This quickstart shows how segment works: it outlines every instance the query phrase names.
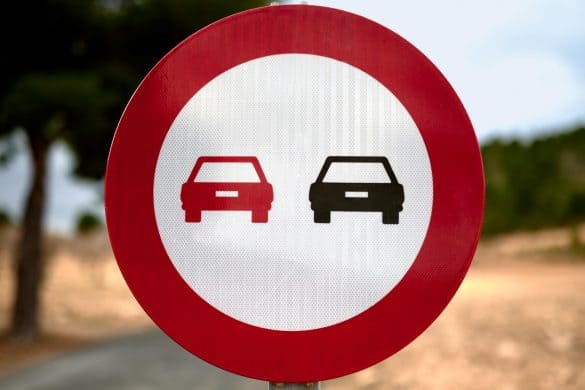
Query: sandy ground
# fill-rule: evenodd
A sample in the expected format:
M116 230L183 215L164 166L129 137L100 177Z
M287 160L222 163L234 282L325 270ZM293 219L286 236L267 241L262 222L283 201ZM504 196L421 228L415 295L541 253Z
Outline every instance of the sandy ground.
M567 228L543 232L516 234L482 242L471 270L458 293L442 315L425 333L397 355L367 370L325 383L325 389L444 389L449 388L484 389L585 389L585 251L570 251L570 238ZM0 376L15 369L116 335L133 332L152 326L125 286L103 234L75 241L53 239L43 298L43 326L46 333L38 344L30 346L15 345L5 340L0 341ZM0 330L7 326L12 285L8 260L13 231L2 237L0 252ZM581 237L585 239L585 230L582 226Z

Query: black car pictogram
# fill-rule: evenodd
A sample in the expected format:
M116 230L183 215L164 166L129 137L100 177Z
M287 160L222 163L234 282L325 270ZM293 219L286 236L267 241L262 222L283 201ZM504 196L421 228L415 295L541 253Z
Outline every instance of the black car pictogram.
M330 223L331 211L350 211L367 212L378 211L382 212L382 223L387 224L399 224L399 212L403 209L404 195L403 187L398 181L386 157L360 156L331 156L327 157L316 181L310 186L309 198L314 215L314 223ZM381 164L388 177L388 182L332 182L324 181L325 176L332 165L338 163L362 163Z

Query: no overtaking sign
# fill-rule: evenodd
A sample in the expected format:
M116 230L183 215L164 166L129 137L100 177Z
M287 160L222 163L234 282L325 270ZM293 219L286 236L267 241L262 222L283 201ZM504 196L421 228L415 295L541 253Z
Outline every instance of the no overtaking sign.
M416 48L386 28L359 16L327 8L299 5L259 8L223 19L190 36L161 60L143 81L123 114L112 145L106 176L106 214L111 242L122 273L139 303L160 328L186 349L210 363L239 374L265 380L292 382L323 380L355 372L392 355L424 331L446 306L468 270L479 236L484 200L483 172L476 137L463 107L445 78Z

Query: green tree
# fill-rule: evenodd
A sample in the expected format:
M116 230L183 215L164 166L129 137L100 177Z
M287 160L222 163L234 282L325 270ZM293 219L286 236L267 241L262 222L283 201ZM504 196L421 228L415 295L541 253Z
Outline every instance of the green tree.
M1 209L0 210L0 229L11 225L11 219L9 215L5 210Z
M20 240L16 248L16 287L11 328L12 336L24 339L34 339L39 332L39 288L43 277L42 256L42 225L45 203L46 163L49 147L56 139L63 139L75 149L75 142L86 134L99 134L103 137L110 132L111 121L105 113L114 105L114 98L103 85L103 80L93 64L99 45L106 14L95 1L37 1L33 2L14 2L0 17L0 33L4 40L0 68L0 132L7 133L20 128L26 136L32 160L32 181L25 204Z
M46 161L50 145L57 140L64 140L77 156L75 173L83 177L98 178L103 176L108 149L116 122L120 115L124 104L139 81L160 57L180 41L202 26L229 14L261 4L257 1L220 2L209 0L190 1L168 0L101 0L39 0L28 2L13 2L0 13L0 35L2 39L2 55L0 59L0 136L20 129L26 136L33 164L32 181L26 201L20 241L16 249L16 291L10 332L15 339L34 340L39 332L39 295L43 277L42 254L42 231L47 175Z
M76 233L83 235L98 230L103 227L103 223L101 219L94 213L90 211L84 211L78 216L76 226Z
M532 229L570 224L585 220L585 127L577 127L557 134L540 137L531 141L524 142L514 141L504 142L496 140L483 145L482 149L486 178L486 209L483 229L485 234L490 234L522 229Z

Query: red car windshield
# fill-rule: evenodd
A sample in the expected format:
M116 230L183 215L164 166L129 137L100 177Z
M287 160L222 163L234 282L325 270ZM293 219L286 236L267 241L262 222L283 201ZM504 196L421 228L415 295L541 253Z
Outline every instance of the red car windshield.
M254 166L251 162L204 162L194 178L194 182L225 182L229 183L240 182L262 182Z

